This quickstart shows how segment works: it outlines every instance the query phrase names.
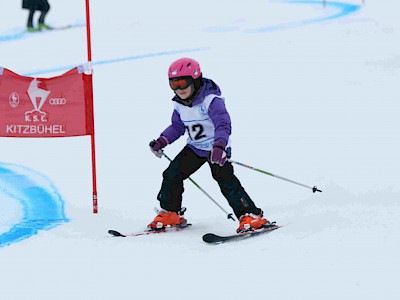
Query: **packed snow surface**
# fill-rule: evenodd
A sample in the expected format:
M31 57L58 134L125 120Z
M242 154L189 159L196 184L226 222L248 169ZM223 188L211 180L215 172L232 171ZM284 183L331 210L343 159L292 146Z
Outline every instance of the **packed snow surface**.
M9 300L58 299L314 299L400 299L398 284L400 237L400 80L400 3L394 0L337 1L278 1L177 1L91 1L91 20L99 213L92 214L92 191L90 137L43 139L0 138L0 263L1 269L0 298ZM247 191L268 219L284 226L277 231L242 241L210 246L200 239L204 233L231 234L238 226L189 181L185 182L184 205L187 209L186 218L194 225L185 231L128 238L113 238L106 233L110 228L129 233L143 230L153 218L163 171L168 165L166 158L158 159L149 150L148 145L170 122L173 94L167 83L167 70L171 62L181 57L193 57L201 63L204 76L212 79L221 87L233 124L233 160L321 189L320 193L235 165L235 173ZM21 9L19 1L2 1L0 8L0 66L22 75L37 77L56 76L87 61L85 18L85 0L53 1L46 21L53 26L75 25L71 29L27 34L24 30L28 12ZM206 165L191 177L226 210L231 211ZM183 137L164 151L173 158L185 144Z

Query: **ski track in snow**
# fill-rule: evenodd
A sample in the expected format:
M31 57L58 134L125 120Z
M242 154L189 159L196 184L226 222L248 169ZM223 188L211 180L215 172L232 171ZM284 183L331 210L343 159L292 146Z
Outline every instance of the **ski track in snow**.
M32 33L26 31L25 27L17 27L8 30L0 35L0 42L9 42L22 39L29 38L34 38L36 33L37 34L46 34L51 32L53 31L47 31ZM86 27L86 26L85 22L81 21L76 21L67 26L71 26L67 29L79 28ZM59 25L55 24L51 24L52 26L56 27Z
M239 26L233 26L209 27L203 30L210 33L214 32L224 32L239 31L241 30L245 33L263 33L283 30L287 30L307 25L325 22L340 18L345 17L351 14L355 13L361 9L361 6L347 3L335 2L326 2L326 7L332 8L335 10L330 14L325 15L315 18L309 18L297 21L276 24L269 26L243 29ZM289 4L302 5L320 5L321 1L295 1L288 1ZM244 20L244 27L246 24Z

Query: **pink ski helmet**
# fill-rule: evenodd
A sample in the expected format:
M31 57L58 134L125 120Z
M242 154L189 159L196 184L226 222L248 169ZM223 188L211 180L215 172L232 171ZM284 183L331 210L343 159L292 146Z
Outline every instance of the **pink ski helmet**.
M177 60L171 64L168 71L168 75L169 79L171 79L181 77L192 77L194 80L199 78L202 74L201 72L200 65L196 60L189 58L182 58Z

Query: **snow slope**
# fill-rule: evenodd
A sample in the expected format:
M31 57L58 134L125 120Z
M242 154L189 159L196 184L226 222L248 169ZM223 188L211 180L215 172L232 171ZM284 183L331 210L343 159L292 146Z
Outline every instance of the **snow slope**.
M0 233L1 299L206 299L242 299L250 297L265 299L399 299L398 279L400 240L400 176L400 121L399 116L400 38L399 2L392 0L343 1L327 2L325 9L320 1L210 1L191 3L180 0L143 2L120 0L112 8L107 1L91 1L99 215L91 214L91 169L89 137L50 139L0 139ZM238 225L230 220L190 182L185 183L184 205L188 208L186 217L194 226L185 232L121 239L107 236L108 228L131 232L143 229L153 219L162 172L168 165L167 159L156 159L146 145L168 125L172 111L171 94L166 77L167 68L172 61L183 56L193 57L201 63L204 75L220 84L233 120L233 159L312 186L317 185L324 193L315 194L304 188L237 166L235 172L248 192L269 218L285 226L271 234L235 243L211 246L200 241L206 232L226 234L234 231ZM22 33L28 12L20 9L20 2L0 4L0 65L20 74L47 77L54 76L86 61L84 0L52 0L48 21L52 25L75 24L75 29L33 34ZM230 211L205 165L192 177L226 209ZM183 138L164 150L173 157L186 142ZM18 240L10 232L24 228L25 237Z

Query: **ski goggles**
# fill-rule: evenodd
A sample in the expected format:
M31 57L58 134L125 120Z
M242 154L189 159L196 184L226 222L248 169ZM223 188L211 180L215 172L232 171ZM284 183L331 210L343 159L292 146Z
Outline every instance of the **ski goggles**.
M174 78L169 80L169 84L172 90L177 91L175 90L181 89L181 90L185 89L192 84L193 80L191 77L180 77L178 78Z

